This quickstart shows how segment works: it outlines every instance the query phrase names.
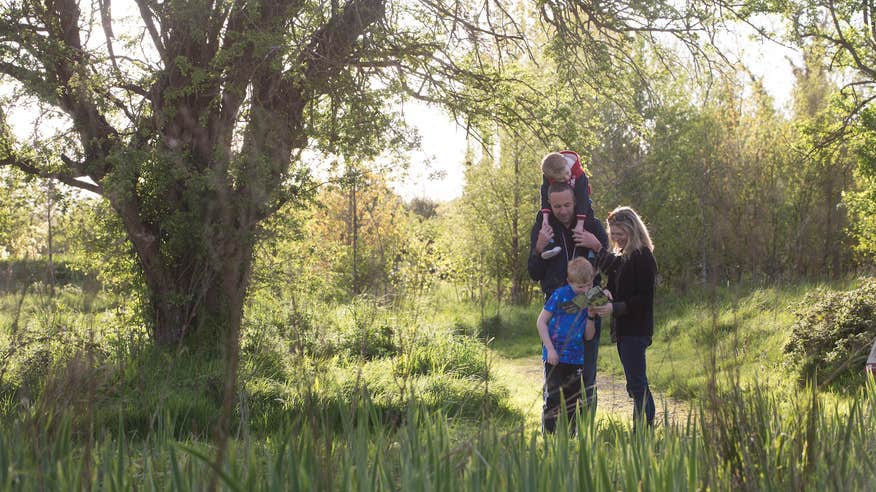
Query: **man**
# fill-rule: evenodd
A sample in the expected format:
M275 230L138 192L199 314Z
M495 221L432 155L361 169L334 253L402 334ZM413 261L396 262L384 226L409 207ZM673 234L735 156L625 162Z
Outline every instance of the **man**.
M585 239L582 234L573 230L576 222L574 192L568 183L551 184L548 190L548 200L552 213L547 224L543 223L543 216L539 212L531 233L531 245L528 263L528 269L531 279L539 281L546 300L549 299L554 290L566 284L567 267L570 260L576 257L593 257L593 252L584 246ZM596 408L596 366L601 328L601 319L597 318L595 335L593 339L584 343L584 367L582 378L584 383L588 409L595 412ZM560 249L560 253L548 259L542 258L541 254L551 241ZM597 220L599 234L596 235L603 247L608 247L608 237L601 223Z

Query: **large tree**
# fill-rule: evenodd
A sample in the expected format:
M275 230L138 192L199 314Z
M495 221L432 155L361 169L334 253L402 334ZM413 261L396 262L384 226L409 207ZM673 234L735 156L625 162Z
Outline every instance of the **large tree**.
M450 99L460 79L469 87L490 87L495 73L474 60L466 68L453 61L457 49L476 55L479 39L488 36L501 43L515 42L507 17L491 15L498 23L474 22L465 10L450 11L442 2L386 2L382 0L313 1L253 0L138 0L127 7L101 0L94 4L75 0L7 1L0 9L0 72L7 96L0 107L0 163L104 196L120 218L142 270L150 300L154 341L167 347L188 340L207 342L236 338L252 264L252 253L260 222L302 192L301 151L309 146L353 157L370 157L406 138L387 105L392 92L442 100L457 107L473 107L474 91ZM27 103L41 112L31 143L17 142L11 119Z
M660 36L675 36L696 53L701 51L697 35L708 31L710 15L697 1L681 9L669 1L569 2L525 2L449 0L135 0L120 4L105 0L9 0L0 7L0 75L4 89L0 107L0 163L103 195L120 218L142 270L150 300L154 340L164 346L188 340L236 339L259 224L286 202L301 196L301 150L314 147L352 159L372 156L405 138L387 108L395 93L441 104L481 128L525 122L536 135L551 134L538 89L502 74L505 63L531 53L521 34L539 26L548 33L550 51L564 62L557 72L557 80L603 88L618 65L635 66L627 51L634 38L645 37L656 47ZM6 118L18 114L25 103L44 112L27 146L17 142ZM494 97L497 92L507 94L512 86L522 87L513 97Z

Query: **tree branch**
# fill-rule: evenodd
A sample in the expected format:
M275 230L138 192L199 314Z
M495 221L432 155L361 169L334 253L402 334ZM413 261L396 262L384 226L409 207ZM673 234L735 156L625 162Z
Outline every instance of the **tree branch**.
M0 158L0 166L9 166L14 167L28 174L47 179L53 179L70 186L89 191L99 195L103 195L103 189L99 185L81 181L71 174L67 173L46 170L38 167L28 160L19 158L8 154ZM64 155L61 159L68 160Z
M107 45L107 50L111 63L115 70L116 74L120 76L121 72L119 69L114 52L113 43L114 36L112 30L111 0L98 0L100 8L101 22L105 36Z
M28 89L33 91L48 102L58 105L59 101L54 86L45 78L45 74L16 65L5 62L0 62L0 74L5 74L13 78L23 84Z
M862 60L861 56L855 46L847 40L837 17L834 2L833 0L829 0L829 5L828 9L830 13L834 29L839 38L836 42L844 49L848 52L853 59L857 68L866 74L872 79L876 79L876 69L873 67L867 66Z
M311 90L321 86L341 69L351 51L355 40L373 23L383 16L385 7L384 0L349 0L341 14L332 18L321 28L314 33L309 44L303 51L299 57L299 61L306 67L304 71L305 78Z
M167 50L157 29L154 21L154 17L147 0L135 0L138 6L141 16L152 39L154 45L166 67L170 67L170 60L168 60Z

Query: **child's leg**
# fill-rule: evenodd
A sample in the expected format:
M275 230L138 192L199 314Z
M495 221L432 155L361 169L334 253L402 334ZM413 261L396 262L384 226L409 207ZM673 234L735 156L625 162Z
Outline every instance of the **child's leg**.
M590 190L589 181L585 173L575 178L573 185L573 191L575 202L575 209L576 215L584 215L588 217L593 217L594 213L592 207L592 200L590 194Z
M576 224L573 230L580 232L584 230L585 226L585 222L594 216L589 190L589 183L586 174L582 174L576 178L573 186L573 190L575 202Z
M543 398L544 400L542 418L542 429L544 434L550 434L555 433L556 421L560 411L560 405L562 400L561 393L564 379L562 370L559 364L555 366L545 362L544 365L544 377Z
M584 341L584 364L582 367L582 380L584 387L584 392L586 408L591 414L595 414L597 403L597 389L596 385L597 363L601 330L601 324L602 318L597 318L595 322L595 334L592 340Z
M583 231L585 227L585 222L588 216L584 215L577 215L576 218L576 223L573 229L574 232L583 232Z
M559 255L562 250L554 240L551 240L547 245L541 254L542 259L549 259ZM551 227L549 222L549 218L551 213L550 209L542 209L541 211L542 227Z
M549 218L551 213L551 209L543 209L541 210L542 218L542 227L545 227L545 225L549 225Z
M565 408L567 415L569 427L568 428L571 435L575 434L576 430L576 419L579 409L583 410L582 388L583 366L574 365L570 365L566 375L563 387L563 395L565 399Z
M546 177L543 174L543 179L542 183L540 187L540 207L542 211L546 211L550 214L549 191L549 183Z
M593 234L597 238L604 248L608 248L608 235L600 220L592 216L588 216L584 221L579 221L582 225L584 229Z

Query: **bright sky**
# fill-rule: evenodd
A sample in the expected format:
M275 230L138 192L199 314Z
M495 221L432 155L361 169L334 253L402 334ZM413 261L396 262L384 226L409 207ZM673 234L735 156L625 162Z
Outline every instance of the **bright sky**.
M417 197L423 197L438 201L449 201L461 195L464 182L463 173L463 163L466 147L466 132L439 109L420 102L407 102L404 107L404 112L407 123L418 129L421 136L421 149L410 157L411 165L408 179L403 182L391 183L397 193L407 200Z
M417 197L423 197L438 201L449 201L461 195L464 183L463 172L463 162L466 146L465 131L453 122L439 109L417 102L405 104L406 121L419 130L422 138L422 150L411 157L411 173L407 181L393 183L394 190L407 200ZM789 58L799 65L802 60L798 52L784 47L771 41L750 38L752 31L743 29L738 32L725 34L721 42L757 76L763 77L766 90L774 98L776 109L787 109L795 82ZM443 177L428 179L436 171L443 172ZM428 167L423 165L426 161L430 163Z

